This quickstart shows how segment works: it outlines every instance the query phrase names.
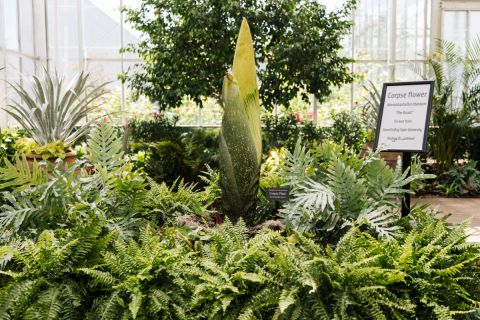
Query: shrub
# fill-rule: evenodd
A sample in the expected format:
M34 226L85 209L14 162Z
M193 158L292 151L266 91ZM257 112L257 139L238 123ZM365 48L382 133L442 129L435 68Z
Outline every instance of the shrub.
M144 169L147 174L155 180L160 182L163 181L171 185L176 179L178 175L183 176L186 174L186 165L184 162L184 150L182 145L169 140L148 144L148 151L146 156Z
M288 225L297 230L304 232L311 232L330 239L337 237L343 226L349 223L353 223L369 227L381 236L391 238L397 236L401 231L396 224L398 220L398 204L404 195L410 191L402 188L412 181L435 177L431 175L419 174L408 176L408 171L403 172L398 166L394 171L380 158L378 153L372 153L364 159L360 158L354 150L331 142L326 142L318 146L312 153L300 144L299 140L293 153L286 151L282 170L286 181L284 185L290 187L291 198L280 211L283 218Z
M453 165L455 160L463 158L468 148L468 140L472 127L476 123L479 112L480 90L478 86L478 80L480 76L480 66L477 58L480 53L480 37L468 43L464 53L454 42L438 40L436 46L437 50L429 57L426 72L418 72L424 79L435 78L435 93L433 98L431 123L434 128L428 138L430 153L436 163L436 170L439 174L447 170Z
M467 151L469 160L473 160L476 161L477 165L477 169L479 169L480 171L480 126L476 127L473 127L472 130L471 134L469 138L469 146Z
M362 122L358 116L351 111L340 111L342 112L334 113L331 115L333 122L330 128L328 137L337 143L344 143L346 146L354 148L357 151L361 150L362 147L366 140L366 133L363 127Z
M131 134L131 140L138 142L155 142L163 140L168 140L176 137L180 134L182 129L176 126L177 118L173 117L169 117L162 113L154 113L153 119L144 120L140 119L133 119L129 121L128 126L130 130Z
M3 164L5 158L10 161L13 161L14 157L17 152L16 143L18 139L25 137L27 131L23 130L1 130L0 135L0 163Z
M304 142L309 145L313 145L320 142L326 136L324 129L320 128L310 121L299 122L296 116L291 114L278 115L280 116L268 115L264 115L262 119L263 125L264 125L263 130L264 153L274 148L279 148L284 147L292 151L295 146L295 144L300 136Z
M31 168L20 158L0 169L0 188L9 188L0 216L0 319L260 319L369 319L461 319L465 316L476 318L480 302L480 246L467 242L466 223L452 227L427 207L415 207L407 218L397 218L392 199L409 191L401 188L408 182L427 175L408 177L398 169L392 170L374 153L361 160L352 149L330 142L309 151L298 142L293 152L284 149L282 159L273 154L262 170L264 183L292 186L292 200L285 206L284 216L289 228L281 232L266 230L252 232L241 218L235 225L227 219L223 224L212 227L200 222L194 227L175 227L176 216L188 214L208 219L210 204L219 198L219 175L210 169L205 180L209 185L206 191L195 191L192 185L177 180L172 187L149 180L147 185L143 176L131 171L131 165L123 163L121 145L117 131L107 124L101 124L89 134L87 158L96 166L90 175L74 171L81 168L79 163L65 169L52 165L44 171L36 164Z
M198 176L207 169L207 165L212 168L218 168L218 130L212 130L206 131L193 129L187 130L173 140L164 140L148 143L136 143L132 144L132 150L137 153L143 152L144 156L140 159L136 159L135 163L138 168L142 168L150 177L159 182L165 182L170 186L179 176L188 182L194 182L203 185L202 181ZM139 161L143 159L143 164Z

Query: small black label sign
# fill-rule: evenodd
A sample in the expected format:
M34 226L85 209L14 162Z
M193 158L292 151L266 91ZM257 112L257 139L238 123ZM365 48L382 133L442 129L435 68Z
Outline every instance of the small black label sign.
M285 201L289 199L289 188L267 188L266 191L266 196L267 200L272 201Z

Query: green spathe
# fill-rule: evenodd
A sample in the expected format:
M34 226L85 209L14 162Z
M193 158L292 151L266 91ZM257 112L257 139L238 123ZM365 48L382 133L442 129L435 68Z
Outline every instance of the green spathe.
M261 161L262 149L260 110L259 94L256 71L255 58L251 33L247 20L244 17L237 41L232 71L234 76L238 82L241 97L243 101L248 121L249 128L255 143L258 163Z
M259 179L261 154L260 112L255 67L255 63L252 40L248 24L244 18L237 43L233 67L233 72L226 75L224 79L222 95L224 104L224 113L220 138L220 166L223 210L234 221L241 217L248 221L252 220L255 210Z

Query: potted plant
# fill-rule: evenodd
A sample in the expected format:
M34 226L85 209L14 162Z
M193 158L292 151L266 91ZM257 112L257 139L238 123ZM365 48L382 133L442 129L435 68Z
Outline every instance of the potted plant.
M376 87L372 81L368 81L368 85L363 85L363 87L368 93L367 100L366 104L362 106L362 120L366 128L366 142L361 151L361 155L364 156L368 153L369 149L372 149L374 145L376 125L377 120L378 116L378 111L380 107L381 95L380 91ZM399 156L402 156L402 153L398 152L381 152L380 155L390 167L395 168Z
M46 160L54 162L58 159L62 159L65 165L76 161L76 155L71 146L81 137L87 133L95 119L87 120L87 115L100 106L92 103L104 93L103 87L108 83L104 83L97 87L87 90L87 81L90 74L82 72L76 75L70 83L65 86L63 78L59 78L56 73L52 76L45 69L41 78L34 76L30 88L26 89L18 83L9 83L20 99L8 105L5 111L12 117L26 130L29 137L20 139L17 143L18 150L24 153L31 164L35 161Z

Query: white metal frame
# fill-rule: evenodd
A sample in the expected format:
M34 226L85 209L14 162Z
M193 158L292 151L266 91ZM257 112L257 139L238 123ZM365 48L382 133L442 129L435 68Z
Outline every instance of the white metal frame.
M442 37L442 29L443 12L456 10L463 11L475 11L480 10L480 0L425 0L424 12L424 37L423 42L424 56L416 59L397 59L397 12L401 9L397 7L399 0L385 0L388 4L388 10L387 17L388 21L387 34L389 40L386 59L372 59L356 60L351 66L352 72L357 68L356 64L383 63L388 65L388 80L395 80L395 66L400 63L424 63L428 52L432 50L435 43L434 39ZM23 59L34 61L36 73L41 65L45 65L48 69L52 68L61 56L59 51L57 31L59 27L58 22L59 13L58 8L59 0L32 0L34 33L34 55L22 52L21 31L19 27L18 38L19 47L18 51L0 47L0 52L3 52L4 60L0 62L0 66L6 64L7 56L13 56L20 59L20 72L23 72ZM120 52L120 58L89 57L85 47L84 28L84 0L69 0L77 7L76 16L78 24L78 60L80 68L85 68L89 61L106 62L120 62L122 72L125 71L125 62L140 62L140 60L127 58ZM18 0L0 0L0 13L4 11L4 1L13 1L17 6L17 23L21 26L21 6ZM4 80L0 85L0 102L6 102L7 86ZM123 27L123 13L119 11L120 19L120 34L121 47L125 46ZM126 111L126 99L125 84L121 83L122 106L122 111ZM0 112L0 127L5 126L8 122L6 115ZM350 54L353 58L357 49L352 38ZM0 42L5 42L5 28L0 28ZM354 105L353 84L350 91L350 105ZM312 109L317 111L318 105L316 99L312 99ZM4 26L3 16L0 16L0 26ZM124 0L118 0L119 6L123 5ZM53 5L53 11L48 11L49 5ZM430 48L425 47L430 39ZM200 110L197 119L202 119ZM49 27L54 32L49 33ZM352 33L352 37L359 36ZM6 70L0 72L6 74Z
M442 38L443 32L442 27L443 29L444 11L467 11L467 28L469 27L469 23L468 19L470 18L470 11L480 11L480 1L476 0L432 0L432 12L431 19L432 23L431 42L431 50L434 50L435 43L434 39ZM468 29L467 32L467 40L469 36Z

